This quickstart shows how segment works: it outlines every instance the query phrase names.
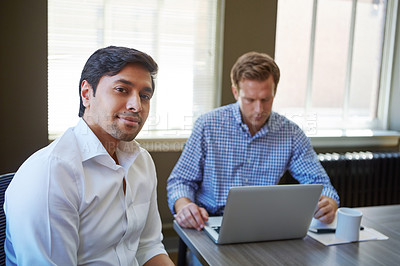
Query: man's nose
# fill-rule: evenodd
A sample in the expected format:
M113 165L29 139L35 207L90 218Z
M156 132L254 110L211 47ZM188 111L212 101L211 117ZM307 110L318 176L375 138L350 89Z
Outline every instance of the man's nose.
M256 101L255 104L255 111L259 113L263 112L264 108L262 102L260 101Z
M127 105L127 109L130 111L136 112L140 112L142 110L141 99L139 93L134 93L128 98Z

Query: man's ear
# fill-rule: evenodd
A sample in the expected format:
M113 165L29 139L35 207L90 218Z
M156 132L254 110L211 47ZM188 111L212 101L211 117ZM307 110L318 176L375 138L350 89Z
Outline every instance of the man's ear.
M93 96L93 90L90 84L85 80L83 80L81 86L81 96L83 105L87 108L90 106L90 101Z
M236 89L236 87L232 85L231 89L232 87L232 92L235 99L236 100L238 100L239 96L239 92L237 87Z

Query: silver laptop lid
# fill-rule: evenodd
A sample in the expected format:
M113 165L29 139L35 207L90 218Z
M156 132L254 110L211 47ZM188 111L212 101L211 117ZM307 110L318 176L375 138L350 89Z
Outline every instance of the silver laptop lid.
M251 186L236 187L231 188L229 192L221 226L219 237L217 241L218 244L245 242L249 242L303 238L306 234L317 205L323 186L320 184L302 184L298 185Z

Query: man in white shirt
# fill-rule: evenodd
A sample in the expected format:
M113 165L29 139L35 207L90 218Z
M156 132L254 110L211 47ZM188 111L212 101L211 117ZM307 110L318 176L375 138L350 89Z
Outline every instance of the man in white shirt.
M154 78L158 69L156 62L148 55L134 49L110 46L96 51L88 60L82 72L80 83L80 120L76 126L67 130L63 135L48 146L35 153L20 167L6 192L4 208L7 220L5 248L8 265L173 265L166 252L162 243L161 222L158 211L156 190L157 182L154 163L148 152L141 148L134 139L141 129L149 114L150 100L154 92Z

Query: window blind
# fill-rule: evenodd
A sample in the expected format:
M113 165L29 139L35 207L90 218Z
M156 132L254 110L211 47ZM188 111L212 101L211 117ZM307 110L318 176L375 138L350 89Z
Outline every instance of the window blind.
M134 0L48 0L48 92L49 100L48 119L50 139L57 137L69 127L74 126L78 120L79 98L78 88L81 71L87 59L96 49L110 45L125 46L137 49L147 53L155 59L159 66L155 94L151 101L150 115L139 137L154 136L161 137L178 136L188 132L199 115L216 107L218 52L218 45L219 17L218 0L148 0L144 1Z

